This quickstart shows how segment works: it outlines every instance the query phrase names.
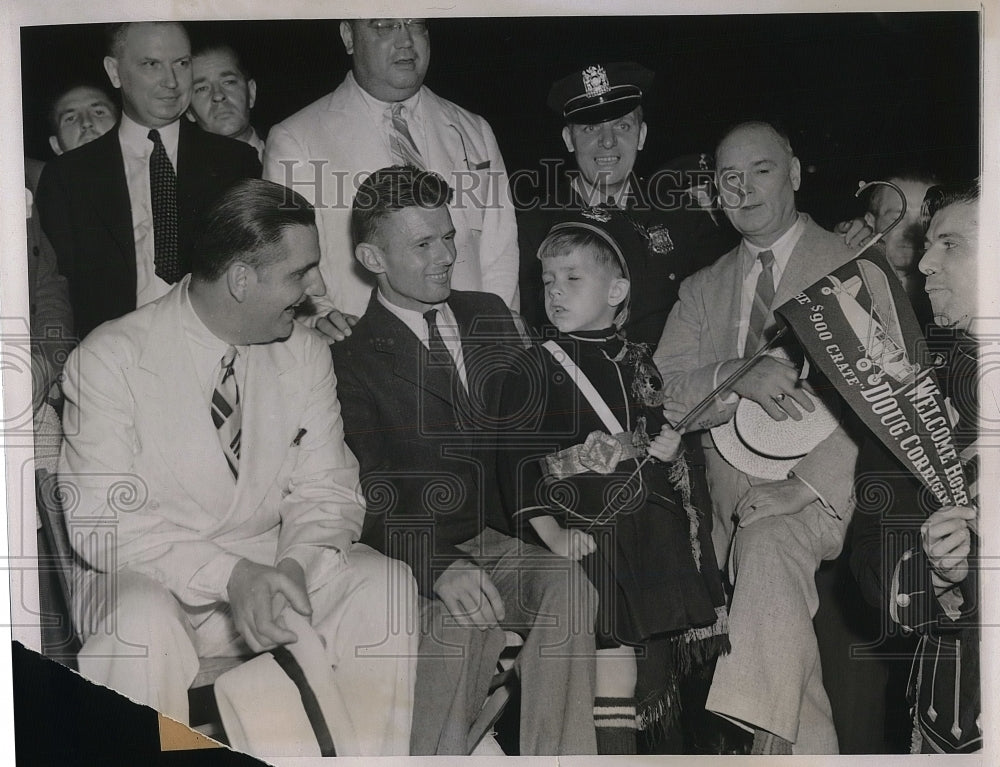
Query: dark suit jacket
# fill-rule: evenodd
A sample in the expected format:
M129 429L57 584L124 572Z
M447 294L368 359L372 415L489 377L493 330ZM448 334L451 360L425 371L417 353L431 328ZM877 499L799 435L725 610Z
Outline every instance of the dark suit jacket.
M122 316L136 308L136 259L131 208L117 127L99 138L47 163L39 182L37 200L42 226L55 248L61 273L68 278L76 328L81 338L102 322ZM243 178L260 176L261 166L253 149L244 143L204 132L188 121L181 118L177 162L178 228L178 253L185 271L189 270L195 225L199 214L232 183Z
M505 304L493 294L452 291L449 303L458 322L470 392L468 400L453 389L448 372L429 364L426 348L400 320L382 306L374 292L367 309L348 339L332 346L347 443L358 460L368 508L361 541L409 565L423 594L432 595L435 578L456 560L467 556L454 546L472 538L488 526L509 534L496 482L496 455L501 378L521 357L520 338Z

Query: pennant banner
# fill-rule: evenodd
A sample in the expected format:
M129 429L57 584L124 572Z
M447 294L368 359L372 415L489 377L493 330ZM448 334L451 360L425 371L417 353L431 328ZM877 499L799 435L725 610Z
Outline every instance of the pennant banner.
M965 477L953 439L951 421L933 369L927 363L926 345L919 325L901 284L882 255L865 253L823 278L775 310L793 330L809 358L823 372L849 406L898 459L932 492L943 506L970 504Z

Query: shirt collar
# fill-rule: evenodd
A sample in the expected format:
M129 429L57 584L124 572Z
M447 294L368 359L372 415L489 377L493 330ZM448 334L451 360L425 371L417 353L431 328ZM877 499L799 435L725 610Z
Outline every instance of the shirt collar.
M181 314L181 325L186 336L191 342L199 347L211 350L213 354L217 351L219 360L230 345L212 333L197 314L191 303L189 294L190 276L186 276L182 285Z
M744 258L743 265L743 277L747 277L754 266L759 253L766 250L772 251L778 273L783 273L793 250L805 228L803 215L799 213L791 227L768 247L759 247L750 243L745 238L742 242Z
M357 83L352 71L348 73L347 78L351 85L357 90L373 118L378 121L382 119L394 102L385 102L376 98ZM411 118L420 121L419 103L422 86L414 95L401 102L406 109L407 121Z
M589 184L585 181L581 173L577 173L573 178L572 183L574 190L584 204L593 207L600 205L606 204L608 200L608 196L594 198L596 194L596 190ZM631 193L631 182L632 178L630 173L628 178L616 195L613 196L615 208L626 209L628 200Z
M136 156L147 156L151 154L153 145L148 136L150 128L140 125L123 113L119 127L119 140L124 151ZM180 123L179 119L157 129L168 155L172 158L176 158L179 139Z
M422 343L427 343L427 325L422 312L401 307L388 300L379 288L377 292L377 299L385 308L407 326ZM430 307L438 309L440 321L444 326L455 326L454 316L446 301Z

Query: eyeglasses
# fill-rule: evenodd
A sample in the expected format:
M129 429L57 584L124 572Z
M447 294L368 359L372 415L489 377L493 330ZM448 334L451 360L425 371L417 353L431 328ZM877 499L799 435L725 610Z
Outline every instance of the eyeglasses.
M393 36L405 27L411 35L427 35L427 23L425 19L375 19L369 20L369 26L374 29L378 36L382 38L388 38Z

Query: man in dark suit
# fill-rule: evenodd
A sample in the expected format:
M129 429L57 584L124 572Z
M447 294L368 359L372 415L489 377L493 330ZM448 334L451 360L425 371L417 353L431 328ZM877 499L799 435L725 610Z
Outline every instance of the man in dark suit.
M526 635L520 658L522 699L520 733L520 754L593 754L597 751L592 710L594 690L594 612L597 596L577 564L512 538L500 504L496 468L500 381L504 371L521 360L520 338L504 301L488 293L451 291L450 280L456 256L455 231L447 205L451 190L441 177L406 165L376 171L360 186L351 212L356 259L377 278L378 285L351 336L332 347L347 441L359 461L368 510L361 540L410 566L421 594L424 624L418 666L411 754L465 753L465 735L481 704L502 639L498 626Z
M261 168L253 150L242 143L207 134L180 118L190 103L192 84L190 45L186 31L177 23L113 24L109 29L109 50L103 64L113 86L122 90L123 115L118 127L74 151L60 156L48 164L39 183L38 202L42 226L57 252L60 272L69 280L76 327L81 338L99 324L122 315L165 294L189 269L196 216L237 179L260 176Z

